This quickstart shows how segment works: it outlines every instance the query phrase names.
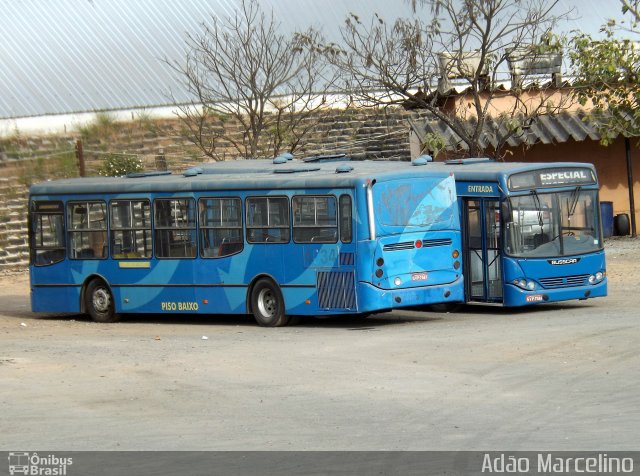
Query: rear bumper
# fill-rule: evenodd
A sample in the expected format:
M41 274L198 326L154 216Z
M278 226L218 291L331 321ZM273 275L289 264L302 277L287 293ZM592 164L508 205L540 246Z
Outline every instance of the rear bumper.
M453 282L446 284L390 290L378 288L369 283L361 282L357 283L358 312L369 312L433 304L452 302L464 302L464 282L461 276Z
M536 304L552 302L556 302L579 299L580 300L606 296L608 279L606 277L602 282L594 285L581 286L555 289L540 289L533 291L526 291L512 284L506 284L504 287L504 306L511 307L526 306Z

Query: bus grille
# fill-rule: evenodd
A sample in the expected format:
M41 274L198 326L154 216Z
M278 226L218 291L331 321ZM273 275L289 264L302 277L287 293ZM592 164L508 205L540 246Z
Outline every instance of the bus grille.
M546 288L558 288L563 287L582 286L587 284L589 275L585 274L586 275L577 275L561 277L548 278L544 278L538 279L541 285Z
M339 261L341 266L350 266L354 265L354 253L340 252L339 255Z
M355 291L354 272L328 271L330 272L317 272L317 287L319 307L325 309L355 309L356 305L355 300Z
M388 244L383 246L383 251L392 251L414 249L415 247L415 241L409 241L407 242L401 242L393 244ZM445 238L441 239L422 240L422 247L424 248L442 246L448 246L452 244L452 240L449 238Z

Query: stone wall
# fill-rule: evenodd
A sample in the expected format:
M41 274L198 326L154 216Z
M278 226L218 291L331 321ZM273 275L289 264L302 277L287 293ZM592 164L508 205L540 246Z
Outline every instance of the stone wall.
M95 122L79 129L77 133L54 136L29 137L16 133L9 137L0 137L0 269L26 266L28 261L27 230L26 226L28 185L42 181L79 176L75 151L76 139L82 139L87 175L96 175L106 157L113 153L134 155L142 161L146 170L157 170L158 156L162 155L168 169L177 172L209 160L183 136L181 123L177 120L138 118L126 123L115 123L105 115L98 115ZM416 113L399 110L348 110L324 112L294 155L298 157L320 154L345 153L356 159L379 158L406 160L410 159L408 118L417 118ZM226 159L236 158L239 154L228 144L219 150L220 156ZM236 123L228 121L221 125L237 134L241 133Z

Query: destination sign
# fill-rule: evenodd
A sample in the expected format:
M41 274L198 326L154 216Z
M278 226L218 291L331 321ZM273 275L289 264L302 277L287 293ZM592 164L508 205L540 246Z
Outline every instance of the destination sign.
M513 191L519 190L572 185L590 185L596 183L596 178L594 173L591 169L583 167L564 167L562 168L551 168L517 173L510 176L508 182L509 189Z
M63 213L64 211L63 203L60 201L33 201L32 204L32 210L37 213Z

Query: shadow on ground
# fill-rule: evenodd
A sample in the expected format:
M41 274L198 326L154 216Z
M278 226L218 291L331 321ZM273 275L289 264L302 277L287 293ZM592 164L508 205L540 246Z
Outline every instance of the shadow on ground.
M427 309L405 309L375 314L366 317L349 315L315 317L309 316L298 316L292 320L291 326L303 328L341 328L349 330L372 330L380 327L410 323L447 321L458 318L489 319L495 316L507 317L512 316L517 318L544 315L549 312L561 310L589 310L592 306L580 303L564 303L560 304L548 304L519 308L506 308L499 306L473 305L464 305L454 312L434 312ZM257 326L251 315L211 315L189 314L124 314L118 325L149 323L149 324L172 325L178 324L191 325L241 326L252 327ZM85 314L43 314L10 309L3 314L9 317L47 321L75 321L91 323L91 319Z

